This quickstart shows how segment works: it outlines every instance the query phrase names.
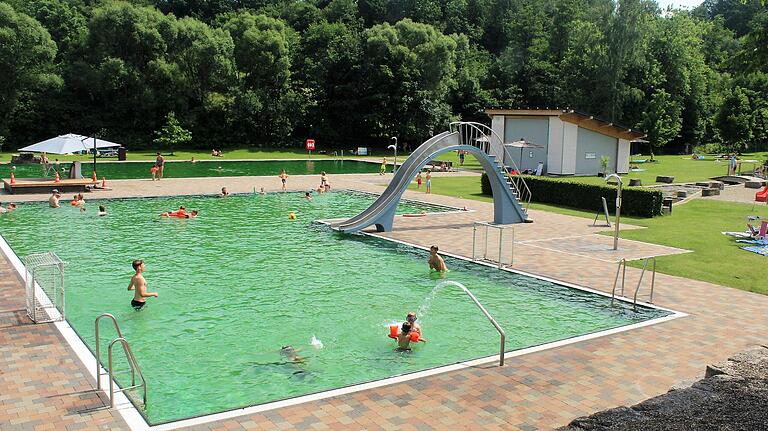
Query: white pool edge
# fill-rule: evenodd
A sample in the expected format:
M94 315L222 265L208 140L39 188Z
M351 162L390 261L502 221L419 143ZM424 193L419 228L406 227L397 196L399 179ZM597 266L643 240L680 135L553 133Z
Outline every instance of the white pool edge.
M494 362L499 359L499 354L486 357L374 381L287 399L258 405L151 426L122 391L115 394L115 405L123 419L132 431L163 431L204 424L263 412L343 395L381 387L477 366ZM670 315L637 323L513 351L504 353L505 359L565 346L571 344L594 339L661 323L688 316L688 314L651 304L642 303L643 306L668 311ZM94 381L100 377L93 373L97 363L95 357L68 322L65 320L52 323L80 360ZM501 268L507 271L547 281L568 287L608 297L611 295L600 291L555 279L508 268ZM0 248L23 280L26 267L0 233ZM370 236L428 251L426 247L386 237L373 233L364 233ZM498 266L482 262L477 262L462 256L449 253L441 253L447 256L495 268ZM109 388L109 380L102 378L103 388ZM107 375L106 370L99 365L99 371L103 376ZM618 297L615 299L631 303L630 299ZM120 386L114 381L115 387Z

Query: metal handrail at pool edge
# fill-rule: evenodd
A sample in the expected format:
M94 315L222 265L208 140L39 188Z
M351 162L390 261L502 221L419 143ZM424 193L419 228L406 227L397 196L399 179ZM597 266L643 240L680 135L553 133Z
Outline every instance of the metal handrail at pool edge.
M646 273L649 261L653 263L651 269L652 275L649 300L648 302L652 304L655 284L656 266L656 256L652 256L647 258L642 259L643 264L639 279L633 295L633 307L636 311L637 301L637 297L643 281L644 275ZM615 291L618 283L619 275L621 272L621 291L620 295L624 297L624 291L626 271L626 259L622 258L618 263L618 266L611 294L611 305L613 305L616 295Z
M475 304L483 313L487 317L490 322L500 334L500 345L499 366L504 366L505 343L506 335L503 329L478 300L463 284L451 280L440 283L439 285L447 284L451 284L461 288L471 299Z
M110 377L109 382L110 408L114 408L114 396L115 392L122 392L139 387L143 387L143 404L146 409L147 401L147 386L146 381L133 354L129 344L125 338L121 337L116 337L110 344L108 350L108 359L109 373ZM135 372L132 377L132 385L128 387L119 389L115 391L114 388L113 360L112 362L114 344L120 342L126 355L127 359L133 370L137 371L142 383L138 385L135 384Z
M109 393L110 403L110 407L114 408L114 393L113 389L114 379L114 373L112 369L112 350L115 343L120 341L130 367L132 376L132 382L130 387L119 390L123 391L134 388L139 386L143 386L144 394L143 398L144 406L146 406L147 394L146 382L128 342L124 338L116 318L111 313L104 313L95 318L95 347L97 391L101 389L101 375L100 348L99 321L103 318L109 318L113 323L118 337L112 340L108 348L108 369L106 370L109 377L110 389ZM136 385L136 379L135 378L137 370L142 381L142 385Z

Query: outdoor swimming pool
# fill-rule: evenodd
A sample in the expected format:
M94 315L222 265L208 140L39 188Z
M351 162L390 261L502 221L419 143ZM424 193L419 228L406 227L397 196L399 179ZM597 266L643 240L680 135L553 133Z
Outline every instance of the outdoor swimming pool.
M318 174L323 171L332 174L372 173L379 172L380 164L353 160L324 160L286 160L264 161L201 161L194 163L188 162L167 162L164 171L164 178L215 177L242 176L276 176L280 173L281 169L285 169L289 175L297 175ZM154 163L148 162L108 162L98 161L96 167L99 178L106 177L110 179L126 179L151 178L150 169ZM43 177L42 166L38 165L16 165L15 174L17 178L32 178ZM90 177L92 170L92 163L82 162L82 172L84 176ZM0 170L4 178L8 178L11 165L5 163ZM68 174L70 163L62 163L60 167L65 167ZM54 177L52 172L49 176Z
M201 196L90 201L85 215L71 207L52 209L41 203L23 204L14 212L0 217L0 231L20 258L32 252L54 251L66 261L67 319L90 348L94 346L93 321L100 313L115 314L148 380L149 400L145 415L152 424L283 399L497 354L499 335L461 291L451 287L434 291L441 278L427 270L426 251L369 236L337 234L312 220L354 215L372 202L373 196L335 191L306 202L298 193L232 196L227 199ZM508 351L639 322L666 315L665 311L640 307L637 313L621 303L613 308L605 297L449 257L447 279L465 284L506 329ZM418 345L410 354L393 352L394 342L387 337L389 323L416 309L428 343ZM159 292L140 313L132 310L129 304L133 294L125 289L132 274L131 260L144 259L149 290ZM199 219L162 219L158 214L181 205L201 211ZM293 345L307 361L300 364L288 362L278 352L282 345ZM440 211L445 209L406 202L398 212ZM102 358L106 358L106 341L115 336L108 324L102 327ZM96 204L106 205L109 216L96 217ZM313 336L325 344L320 350L309 344ZM289 211L297 212L297 221L288 220ZM127 375L117 379L124 385Z

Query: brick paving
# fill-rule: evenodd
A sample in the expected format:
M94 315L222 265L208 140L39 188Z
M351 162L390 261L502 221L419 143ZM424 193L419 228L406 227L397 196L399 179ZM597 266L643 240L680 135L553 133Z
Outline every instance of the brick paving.
M688 313L687 317L612 335L508 359L503 368L493 363L279 409L185 428L191 430L536 430L563 426L575 417L619 405L629 405L667 391L676 382L700 377L706 364L719 361L751 345L766 342L765 329L768 324L768 297L702 282L660 274L656 278L655 304ZM127 429L119 413L105 409L105 395L93 392L94 382L53 325L31 325L23 315L23 286L6 260L1 258L0 271L0 430L88 429ZM607 228L592 227L589 219L532 211L534 223L515 226L515 269L610 292L618 259L679 253L685 250L621 240L619 252L611 251L612 238L594 234ZM425 246L436 243L446 252L469 256L472 248L472 222L491 220L492 204L407 192L406 197L459 207L465 206L471 211L395 220L395 231L384 236ZM225 184L232 192L246 192L262 186L271 192L280 186L273 178L239 177L152 181L113 181L114 191L98 192L104 197L215 193ZM335 187L380 192L387 179L374 175L348 175L331 178ZM316 178L295 176L289 180L289 187L303 190L318 182ZM627 286L634 286L640 271L627 268ZM2 196L2 201L36 200L41 196Z

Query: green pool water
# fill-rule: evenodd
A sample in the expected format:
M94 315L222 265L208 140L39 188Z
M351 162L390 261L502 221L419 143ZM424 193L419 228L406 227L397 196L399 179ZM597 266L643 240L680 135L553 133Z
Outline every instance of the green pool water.
M278 160L276 161L231 161L167 162L164 169L164 178L215 177L240 176L277 176L283 168L290 175L298 175L319 174L324 171L330 175L335 174L370 173L379 172L380 164L350 160ZM105 177L109 179L126 179L151 178L150 168L154 165L150 162L97 162L97 173L99 178ZM16 178L36 178L44 176L42 166L38 165L16 165L15 174ZM0 167L0 174L4 178L8 178L12 164L5 164ZM92 170L92 164L83 162L82 171L84 176L90 177ZM61 166L68 172L70 164L62 162ZM52 172L49 177L54 177Z
M13 213L0 215L0 231L20 258L32 252L54 251L66 261L67 319L90 348L94 347L93 320L104 311L115 314L148 380L149 403L144 413L152 424L268 402L450 364L498 353L499 335L459 288L434 289L444 279L466 284L507 332L507 351L639 322L667 314L663 311L641 308L636 313L622 304L611 308L609 299L594 294L448 257L449 271L443 278L428 271L426 251L368 236L336 234L313 220L354 215L372 202L371 195L335 192L306 201L297 194L240 195L222 199L204 196L90 201L84 214L69 206L54 210L42 204L23 204ZM387 338L388 325L417 310L427 343L419 343L410 354L394 352L394 341ZM159 292L159 298L149 298L145 309L137 313L129 305L133 293L126 290L132 271L131 260L144 259L149 290ZM181 205L201 211L197 220L162 219L158 214ZM287 362L278 352L283 345L293 345L307 361L300 364ZM408 202L400 205L399 213L444 210ZM115 336L109 325L103 325L103 357L106 361L106 343ZM96 217L96 205L106 205L109 216ZM312 336L324 343L323 349L310 346ZM297 212L297 221L288 220L289 211ZM117 380L125 385L126 374ZM126 367L121 360L114 368Z

